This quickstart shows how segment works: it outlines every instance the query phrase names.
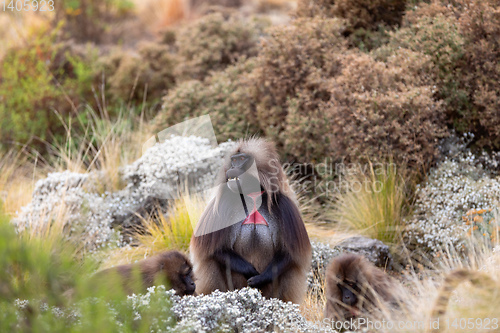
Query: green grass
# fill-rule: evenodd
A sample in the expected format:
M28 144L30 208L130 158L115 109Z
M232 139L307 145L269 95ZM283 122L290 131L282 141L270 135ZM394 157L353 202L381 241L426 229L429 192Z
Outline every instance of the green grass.
M165 214L160 211L142 219L142 225L133 236L135 240L133 246L128 246L117 249L113 249L102 254L103 262L99 268L103 269L123 264L128 264L145 258L160 252L170 250L179 250L188 253L191 239L195 225L198 221L206 206L206 202L202 196L198 194L192 194L188 195L183 195L182 198L172 201Z
M403 169L399 170L395 164L391 163L375 166L370 163L364 172L361 171L348 175L346 180L347 188L337 196L334 208L334 220L343 226L372 238L378 239L388 244L399 244L404 219L407 213L406 204L407 200L406 193L406 183Z
M121 288L105 288L94 283L89 277L96 267L96 263L89 259L75 260L70 244L56 237L57 232L53 233L50 242L43 237L17 235L13 226L2 212L0 207L0 277L0 332L148 332L167 327L174 322L170 314L170 299L161 293L152 294L146 301L128 301L125 294ZM76 316L71 314L75 311L80 314Z
M159 212L152 217L143 221L146 233L137 235L137 238L142 245L151 249L155 252L172 249L180 249L186 251L188 250L194 227L205 207L205 202L198 194L193 194L174 201L170 206L168 210L168 216Z

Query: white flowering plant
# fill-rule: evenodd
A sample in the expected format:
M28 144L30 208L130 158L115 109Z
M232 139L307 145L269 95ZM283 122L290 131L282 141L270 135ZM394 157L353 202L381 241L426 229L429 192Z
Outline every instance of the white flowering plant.
M469 238L475 236L481 241L489 242L496 237L498 230L497 224L493 217L498 206L500 195L500 176L488 171L485 167L485 156L478 157L469 152L461 152L455 158L447 157L439 163L437 167L431 171L427 181L421 185L417 187L416 198L413 217L408 220L404 236L406 244L412 250L417 249L435 254L439 253L444 248L450 246L460 251L465 249Z

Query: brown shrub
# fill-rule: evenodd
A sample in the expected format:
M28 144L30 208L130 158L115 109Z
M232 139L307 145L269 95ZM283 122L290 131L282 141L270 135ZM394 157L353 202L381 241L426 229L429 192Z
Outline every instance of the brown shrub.
M263 42L259 57L239 62L223 71L214 73L203 81L187 81L180 84L165 97L162 111L155 120L156 127L158 131L185 119L210 113L218 139L223 140L259 133L272 138L284 148L283 155L305 159L319 158L327 152L329 145L324 142L325 135L329 129L329 123L317 110L318 104L330 98L327 81L339 73L342 53L346 51L345 39L339 34L343 23L336 19L300 19L290 26L277 27L270 30L270 37Z
M323 16L324 17L337 17L346 19L348 23L348 28L351 32L361 28L371 30L376 30L381 24L390 26L395 25L399 25L405 10L406 4L406 0L317 0L300 0L297 9L297 15L303 17Z
M354 47L366 52L386 44L389 38L388 33L392 28L392 26L400 25L405 8L406 0L377 0L377 1L365 0L299 0L297 10L297 16L302 17L312 17L317 16L327 18L340 18L345 19L345 27L341 33L349 40L349 47Z
M84 42L91 41L97 43L103 42L105 34L109 31L113 24L123 21L129 17L134 6L133 3L127 0L102 1L98 0L80 0L76 1L54 1L53 4L55 15L53 16L55 25L64 22L64 30L72 38L78 42ZM40 9L45 5L40 4ZM52 6L47 3L47 8Z
M106 91L110 96L113 101L118 101L133 102L139 105L145 98L148 103L154 103L159 101L175 83L174 69L175 65L174 57L170 53L168 45L153 43L144 43L139 46L137 55L119 51L104 58L99 65L101 75L104 71L106 82L108 87Z
M296 15L300 17L313 17L318 16L332 18L335 16L334 11L335 0L299 0L297 6Z
M215 73L204 81L191 80L181 83L164 98L162 109L154 121L155 130L159 132L167 127L183 121L188 118L210 114L212 123L219 142L239 138L246 133L253 134L258 133L258 127L253 124L250 114L250 108L251 104L246 85L246 76L254 67L255 60L250 59L244 62L229 67L224 71Z
M332 153L339 157L352 161L367 159L376 160L392 155L396 162L406 162L411 165L420 167L428 165L438 154L437 145L439 139L447 135L442 104L433 100L433 93L427 73L432 70L432 64L429 58L417 53L405 52L392 56L388 63L378 62L367 55L348 55L343 61L344 69L342 73L332 85L332 99L325 107L332 125L331 137Z
M470 129L477 135L477 145L500 149L500 1L496 0L488 1L466 1L465 9L460 19L460 30L465 38L464 57L462 72L464 76L464 84L467 88L472 106L465 120L468 124Z
M202 80L213 71L219 71L230 65L235 63L240 59L248 58L256 55L258 50L258 38L267 23L262 21L243 19L241 17L233 16L226 18L220 13L213 13L203 17L192 25L187 26L180 31L176 40L176 45L178 49L178 55L180 59L177 74L183 79L195 79Z
M447 135L442 104L434 100L432 87L436 69L429 56L405 50L396 53L386 59L387 63L376 61L370 56L347 50L345 41L340 34L342 27L341 20L299 19L293 26L275 28L263 45L258 64L251 79L254 102L256 106L257 123L265 135L274 139L283 149L285 157L305 161L320 160L326 156L353 161L357 161L368 158L377 159L385 155L394 155L396 160L419 166L428 165L437 154L437 140Z
M432 57L433 62L440 68L444 69L448 72L453 71L456 65L457 61L461 58L464 41L459 31L459 26L458 21L447 8L435 3L430 4L423 4L415 10L408 11L404 21L404 26L400 29L390 33L391 37L389 43L380 50L375 50L375 55L379 58L384 58L383 55L389 55L401 48L406 48L416 52L421 52Z
M500 70L498 66L500 59L500 12L498 0L480 1L461 0L455 1L444 0L441 2L435 1L430 4L420 4L416 10L407 12L403 28L391 34L391 39L388 45L376 50L375 54L378 59L383 59L399 48L405 48L429 55L436 66L435 80L437 88L435 98L443 100L446 106L448 121L458 133L473 132L475 136L475 143L480 147L500 148L500 92Z
M447 135L443 104L433 98L435 91L433 87L437 69L430 56L403 48L384 58L385 62L376 60L369 55L347 49L346 40L342 37L343 21L339 19L302 18L287 26L275 27L269 31L269 37L264 40L258 57L227 68L208 77L203 81L187 81L179 85L166 96L161 114L155 120L158 131L190 117L210 113L219 140L258 133L270 138L277 143L284 158L304 162L320 161L327 157L354 162L367 159L376 160L392 155L396 162L406 162L415 167L425 167L436 157L438 140Z
M318 104L330 98L327 83L328 78L335 76L340 72L340 57L346 50L346 43L340 32L342 28L342 21L335 19L297 19L293 25L273 28L270 32L270 37L264 41L258 60L258 66L253 74L252 83L252 96L256 104L256 114L257 122L265 135L285 144L290 137L286 130L288 121L294 123L306 121L300 117L309 117ZM319 141L323 147L321 134L325 131L317 127L324 124L311 125L302 135L302 139L312 142ZM315 144L314 154L310 149L305 150L297 148L297 152L290 150L293 155L309 158L320 155L325 151ZM307 150L307 156L300 155Z
M335 16L345 18L349 23L352 30L361 28L374 30L382 23L390 26L395 25L399 25L405 10L407 0L336 0L333 11Z
M466 129L456 121L468 108L469 100L468 95L460 79L461 73L460 68L463 57L464 37L460 34L458 20L449 13L442 14L444 7L440 7L436 4L422 6L407 18L406 24L411 24L391 33L391 38L389 44L375 51L376 58L383 59L402 47L429 56L436 67L434 78L437 89L435 98L445 101L448 118L461 133ZM421 16L419 12L428 13L434 16Z
M206 14L211 11L222 11L226 8L238 8L243 4L243 0L189 0L190 15L202 14Z
M433 18L439 15L443 15L447 17L452 16L452 11L444 5L443 1L435 0L429 3L419 3L414 6L409 6L404 16L402 25L405 27L408 27L414 24L418 24L418 22L422 17Z
M348 36L349 43L350 47L355 47L364 52L368 52L375 49L379 48L384 45L389 41L389 34L390 28L385 25L381 25L375 30L370 30L362 28L357 29L353 31Z

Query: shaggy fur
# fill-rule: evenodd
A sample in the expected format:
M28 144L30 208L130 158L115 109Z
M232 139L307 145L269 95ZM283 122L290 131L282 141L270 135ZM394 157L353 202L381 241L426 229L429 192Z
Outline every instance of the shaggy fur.
M126 293L142 292L146 292L150 286L163 284L175 290L176 294L181 296L194 293L195 287L193 280L192 269L192 265L188 258L183 254L177 251L168 251L156 255L133 264L126 265L122 265L104 270L95 274L94 279L101 281L109 280L113 284L117 282L121 285Z
M305 295L306 287L306 276L311 260L311 247L307 233L294 197L280 163L274 144L265 140L253 138L238 143L235 149L229 154L219 176L219 187L217 196L211 201L200 219L191 242L191 252L194 264L195 274L198 278L197 293L208 294L217 289L224 291L246 287L251 279L229 268L225 263L230 261L227 252L238 258L261 274L267 269L272 269L273 265L285 265L284 271L271 282L259 287L264 296L300 303ZM262 204L258 210L268 222L269 226L243 226L242 220L214 232L210 232L213 225L219 225L234 218L234 216L242 212L235 212L241 205L240 197L228 189L226 182L226 173L231 166L231 156L237 153L246 153L254 158L258 173L258 178L262 191ZM217 254L222 251L226 255L225 259L218 259ZM286 261L281 259L286 256Z
M396 295L398 290L396 282L383 271L372 264L362 256L354 254L345 254L334 258L329 265L326 272L326 297L325 318L329 318L337 320L349 319L357 316L363 313L365 314L371 312L382 305L382 303L397 303ZM352 289L357 298L357 303L351 307L342 302L342 292L340 286L345 287L351 285L356 286Z

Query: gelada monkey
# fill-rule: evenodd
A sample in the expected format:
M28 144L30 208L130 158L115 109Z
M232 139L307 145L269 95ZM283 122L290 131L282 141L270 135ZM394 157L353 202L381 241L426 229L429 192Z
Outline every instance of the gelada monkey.
M196 286L193 279L192 265L188 258L180 252L176 251L167 251L129 265L122 265L100 271L95 274L91 279L111 284L118 283L126 293L141 292L146 292L149 287L162 284L174 290L179 296L194 295Z
M211 200L198 223L190 245L197 283L197 293L208 294L217 289L223 291L238 289L248 286L260 289L265 297L274 297L286 301L300 303L306 292L306 275L311 263L311 247L307 233L293 194L281 165L274 144L263 139L254 138L239 141L228 157L219 175L216 196Z
M345 254L334 258L327 268L326 273L326 295L325 318L337 320L347 320L371 312L384 304L394 306L398 306L397 293L400 291L399 286L394 280L383 271L375 266L362 256L354 254Z

